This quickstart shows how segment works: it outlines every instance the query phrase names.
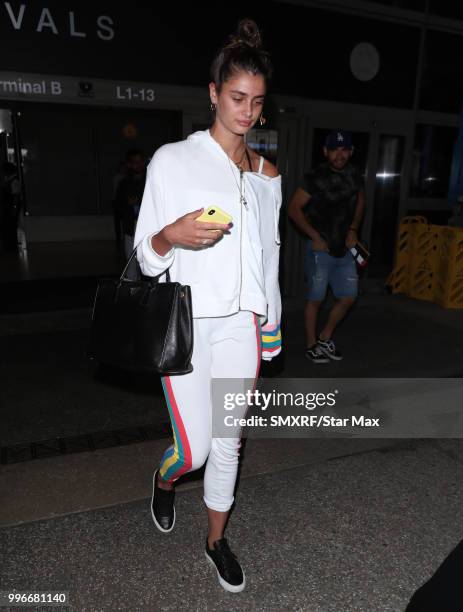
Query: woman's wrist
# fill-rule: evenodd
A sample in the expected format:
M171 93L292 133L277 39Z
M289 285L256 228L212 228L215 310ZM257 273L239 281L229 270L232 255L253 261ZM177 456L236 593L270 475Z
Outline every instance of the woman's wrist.
M158 233L151 237L151 245L154 251L161 256L165 256L172 248L174 246L171 240L170 235L168 231L168 225Z
M171 225L166 225L161 231L160 233L164 242L168 245L170 250L174 245L174 244L171 233Z
M350 225L349 230L355 232L357 235L358 231L357 228L351 226Z

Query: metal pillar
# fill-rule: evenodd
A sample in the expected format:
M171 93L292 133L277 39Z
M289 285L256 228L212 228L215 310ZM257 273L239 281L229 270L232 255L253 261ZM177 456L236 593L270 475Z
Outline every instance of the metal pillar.
M462 108L460 118L460 123L458 135L454 148L452 164L450 176L448 198L450 202L455 203L459 197L463 196L463 106Z

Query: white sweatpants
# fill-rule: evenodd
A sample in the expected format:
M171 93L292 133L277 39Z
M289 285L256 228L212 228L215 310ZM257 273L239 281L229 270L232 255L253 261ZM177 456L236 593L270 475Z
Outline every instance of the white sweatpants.
M207 461L204 480L204 500L208 508L222 512L229 511L234 499L233 494L237 475L240 437L212 438L212 413L211 382L213 378L251 379L253 386L258 375L261 357L261 342L259 320L253 312L240 311L235 314L224 317L194 319L194 346L192 359L193 371L187 375L163 377L162 382L171 420L175 443L166 450L161 461L160 474L164 480L173 482L185 473L198 469ZM235 411L232 416L241 416ZM247 410L243 407L242 414Z

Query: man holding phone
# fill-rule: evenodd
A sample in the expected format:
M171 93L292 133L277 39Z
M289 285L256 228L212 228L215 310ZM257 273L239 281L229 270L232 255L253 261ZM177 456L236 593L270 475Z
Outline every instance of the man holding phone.
M335 329L355 302L358 290L358 278L355 261L350 251L356 244L358 232L364 214L365 200L362 177L356 167L350 162L353 152L352 137L350 133L342 130L336 130L328 133L323 150L326 161L306 174L301 185L295 192L289 204L288 214L296 225L309 239L305 259L305 270L308 288L305 312L305 323L307 339L306 357L317 363L327 363L331 360L342 360L342 354L336 347L332 338ZM337 300L322 331L317 336L317 320L319 311L329 284Z

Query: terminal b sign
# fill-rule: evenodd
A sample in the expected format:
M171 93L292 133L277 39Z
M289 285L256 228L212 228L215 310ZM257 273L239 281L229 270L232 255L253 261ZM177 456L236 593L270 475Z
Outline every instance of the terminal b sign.
M126 82L101 79L86 79L63 76L58 76L5 72L0 72L0 99L6 100L51 102L115 106L154 107L157 101L155 85L147 83Z

